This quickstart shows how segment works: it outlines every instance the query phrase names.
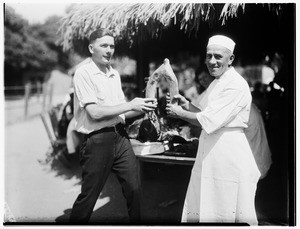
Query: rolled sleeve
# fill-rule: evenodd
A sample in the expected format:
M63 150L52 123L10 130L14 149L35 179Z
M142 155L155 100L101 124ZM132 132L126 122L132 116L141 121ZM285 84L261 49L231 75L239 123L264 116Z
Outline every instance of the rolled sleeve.
M239 112L246 105L243 101L244 95L243 91L236 89L232 88L228 88L221 92L218 97L211 101L209 106L201 112L197 113L196 116L203 129L209 134L224 126L228 123L232 121L237 116Z
M83 71L76 71L73 81L74 85L75 92L79 101L79 104L80 108L84 108L87 104L93 103L97 103L98 100L96 94L94 90L94 87L88 75Z
M97 103L97 99L95 99L92 97L85 97L87 98L83 98L79 103L80 108L84 108L87 104Z
M211 133L215 130L214 129L213 127L215 126L213 122L207 117L202 113L204 112L200 112L196 114L196 116L198 121L201 125L202 129L204 129L206 133L210 134Z

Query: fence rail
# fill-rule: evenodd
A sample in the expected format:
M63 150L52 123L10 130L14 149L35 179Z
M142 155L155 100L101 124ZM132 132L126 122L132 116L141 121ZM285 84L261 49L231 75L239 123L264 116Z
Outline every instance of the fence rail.
M17 95L19 99L21 99L20 98L24 100L24 118L26 119L28 116L29 102L30 98L34 97L38 97L38 98L42 97L42 101L40 102L41 108L42 111L46 110L50 108L52 104L53 90L53 86L54 85L45 83L41 84L35 84L27 83L24 85L8 86L4 87L4 92L5 98L9 100L13 98Z

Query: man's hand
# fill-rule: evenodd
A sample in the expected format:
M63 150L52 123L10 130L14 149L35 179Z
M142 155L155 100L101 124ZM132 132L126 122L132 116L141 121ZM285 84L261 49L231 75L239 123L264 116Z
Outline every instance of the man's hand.
M175 118L182 118L182 112L183 110L181 106L175 104L167 103L166 110L168 116Z
M157 105L157 100L154 98L138 98L138 97L129 102L129 103L131 110L145 113L146 112L154 111L156 109Z
M188 110L189 110L189 102L186 98L179 94L175 95L174 96L173 101L171 101L170 94L168 93L166 97L167 103L168 104L173 103L177 101L178 105L182 107L183 109Z

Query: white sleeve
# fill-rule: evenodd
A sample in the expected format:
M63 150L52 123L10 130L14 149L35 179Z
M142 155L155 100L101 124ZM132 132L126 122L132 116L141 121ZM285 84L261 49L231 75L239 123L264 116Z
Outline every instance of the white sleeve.
M218 96L211 101L205 109L197 114L197 118L203 129L209 134L224 126L228 123L231 122L246 105L246 101L243 90L235 88L225 88Z
M77 70L75 73L73 81L74 85L74 89L77 97L79 101L79 106L82 108L84 108L86 104L91 103L97 103L98 100L97 99L96 93L95 93L93 84L91 81L87 72L80 70L82 71Z

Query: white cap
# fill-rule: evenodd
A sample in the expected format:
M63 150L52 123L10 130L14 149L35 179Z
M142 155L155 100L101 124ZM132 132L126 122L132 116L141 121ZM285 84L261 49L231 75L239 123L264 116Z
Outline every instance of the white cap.
M215 35L210 38L208 42L207 47L210 45L219 45L224 47L228 49L233 53L235 45L235 42L231 39L225 36L221 35Z

